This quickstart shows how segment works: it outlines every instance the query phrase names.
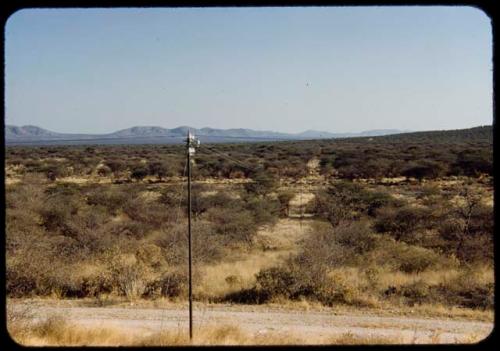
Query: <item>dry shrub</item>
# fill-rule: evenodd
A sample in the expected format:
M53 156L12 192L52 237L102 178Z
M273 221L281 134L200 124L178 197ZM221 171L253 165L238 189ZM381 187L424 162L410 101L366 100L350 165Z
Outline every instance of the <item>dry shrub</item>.
M401 286L399 294L406 298L406 303L412 306L416 303L420 304L424 303L428 303L431 301L437 301L436 297L434 296L434 292L428 284L421 280L418 280L414 282L406 285Z
M265 297L266 300L276 296L282 296L286 298L290 298L294 296L297 283L297 279L291 271L285 268L273 267L272 268L261 270L256 276L257 283L256 288L260 290Z
M155 270L160 270L166 266L165 256L160 247L154 244L149 243L145 243L138 248L135 254L136 258L147 266Z
M436 291L442 295L442 299L449 304L468 308L481 309L492 309L494 306L494 281L484 282L476 272L474 267L472 267L463 271L453 279L440 284L436 287Z
M144 294L145 297L153 298L166 297L172 297L185 296L187 289L187 276L181 272L174 271L165 274L161 277L147 283Z
M208 221L200 219L192 222L192 246L193 260L196 265L211 262L219 261L222 257L224 247L232 240L229 237L216 232L213 224ZM160 247L167 263L172 266L178 266L184 264L187 260L188 251L187 228L187 224L185 220L180 221L162 226L153 242Z
M406 273L418 273L426 270L432 267L437 265L440 260L440 256L431 250L416 246L402 245L397 247L400 249L395 254L399 262L399 270L400 270Z
M395 207L383 207L378 211L374 225L375 230L380 233L388 233L396 239L413 244L419 242L419 238L418 234L430 224L431 210L427 208L415 207L408 205L397 208Z
M210 208L206 214L210 222L214 223L216 233L229 237L232 241L250 243L255 233L257 228L251 212L247 210L243 210L239 208Z
M146 290L146 280L145 276L148 272L147 267L141 262L137 262L134 256L129 258L122 255L122 256L113 261L110 268L114 285L118 288L118 292L126 297L130 300L134 300L142 296L142 295Z
M136 239L141 239L145 237L147 233L151 230L151 226L134 220L129 220L129 221L114 223L109 227L109 233L116 237L119 236L125 236L129 238Z
M369 291L367 291L367 282L361 273L356 269L349 269L343 268L341 269L337 269L329 273L326 278L322 288L319 294L320 301L327 305L333 305L338 303L362 307L377 307L379 303L375 296L371 295Z
M128 192L123 189L116 187L111 187L104 189L100 187L92 191L87 194L87 204L94 206L98 205L103 206L112 214L116 214L118 210L122 208L126 202L130 195Z
M359 261L382 267L387 267L387 269L395 270L407 273L417 273L428 272L440 268L450 268L458 266L456 260L437 253L434 250L415 245L410 245L403 242L399 242L387 237L380 237L374 250L361 257Z
M171 219L172 215L167 207L156 202L151 202L139 197L131 198L124 204L123 210L129 218L142 224L146 224L154 228L159 228L163 223L167 222Z

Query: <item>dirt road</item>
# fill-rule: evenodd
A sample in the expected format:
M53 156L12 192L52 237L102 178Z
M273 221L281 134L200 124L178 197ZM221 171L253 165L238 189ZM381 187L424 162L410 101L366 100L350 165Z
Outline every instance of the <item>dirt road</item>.
M454 343L482 339L490 333L494 323L471 321L379 316L372 314L338 314L328 311L303 311L284 309L273 309L266 306L214 305L197 305L194 311L194 331L204 326L223 325L238 325L243 331L256 335L266 333L290 335L300 338L311 344L327 343L330 338L347 333L362 337L379 337L399 339L404 343ZM165 308L77 307L46 306L38 304L31 306L34 319L38 320L53 315L59 315L81 326L104 327L112 327L131 333L138 333L144 336L162 330L187 330L188 324L187 308L180 306L169 306ZM21 304L13 304L13 308L22 308Z

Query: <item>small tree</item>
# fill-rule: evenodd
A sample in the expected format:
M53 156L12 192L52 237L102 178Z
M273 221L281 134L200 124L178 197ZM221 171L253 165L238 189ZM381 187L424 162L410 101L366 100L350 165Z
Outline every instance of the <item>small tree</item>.
M149 164L148 168L150 176L151 175L155 175L158 177L159 181L162 181L162 178L166 176L168 171L168 170L165 164L161 162L154 162L150 164Z
M108 166L104 165L104 166L99 167L97 171L97 174L102 177L108 176L111 172L111 170Z
M48 179L52 181L54 181L58 178L64 177L66 174L65 169L60 165L55 164L51 165L47 165L45 169L45 173Z
M134 168L133 167L131 174L131 178L132 178L138 181L144 179L148 174L148 170L146 167L142 166L138 166Z
M493 236L493 211L482 204L480 195L472 193L470 189L465 187L460 193L464 201L449 212L453 216L449 219L441 224L439 231L441 237L451 243L457 257L461 260L469 260L475 257L487 257L490 253L488 252Z
M126 167L123 161L115 159L112 159L107 161L106 160L105 164L111 171L116 178L121 172L125 171Z

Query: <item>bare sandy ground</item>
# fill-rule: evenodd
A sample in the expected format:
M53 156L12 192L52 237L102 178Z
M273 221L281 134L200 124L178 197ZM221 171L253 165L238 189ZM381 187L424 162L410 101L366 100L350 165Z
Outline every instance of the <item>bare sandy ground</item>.
M197 303L194 309L194 333L205 326L226 325L236 325L246 332L255 335L269 333L294 336L300 338L309 344L323 344L333 337L349 333L355 336L393 338L406 343L458 343L485 338L492 331L493 323L461 320L381 316L369 313L345 314L337 314L331 311L309 311L272 308L267 306L217 305L205 305ZM90 307L58 306L37 303L32 306L33 319L40 320L52 315L59 315L78 325L86 327L109 327L144 336L163 330L174 331L188 331L188 317L187 306L175 305L159 308ZM22 308L23 302L14 302L12 308Z

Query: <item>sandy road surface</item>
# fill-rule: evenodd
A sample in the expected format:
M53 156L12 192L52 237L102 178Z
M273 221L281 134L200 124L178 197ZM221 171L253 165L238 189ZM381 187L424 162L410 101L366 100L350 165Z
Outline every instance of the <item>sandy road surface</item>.
M451 343L462 342L473 337L477 340L485 337L492 331L493 323L472 321L379 316L371 314L336 314L326 311L302 311L271 309L264 306L211 305L195 306L194 315L194 330L209 325L237 325L244 331L255 335L265 333L292 335L312 344L327 343L329 338L347 333L364 337L370 336L396 338L405 343ZM188 330L188 316L187 309L181 306L171 306L164 308L82 307L32 306L34 319L42 319L54 314L63 316L70 321L83 326L118 328L129 333L138 333L145 335L162 330ZM20 304L14 304L13 308L21 308Z

